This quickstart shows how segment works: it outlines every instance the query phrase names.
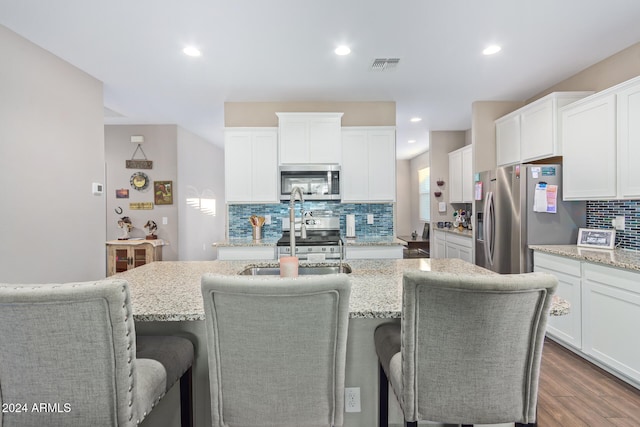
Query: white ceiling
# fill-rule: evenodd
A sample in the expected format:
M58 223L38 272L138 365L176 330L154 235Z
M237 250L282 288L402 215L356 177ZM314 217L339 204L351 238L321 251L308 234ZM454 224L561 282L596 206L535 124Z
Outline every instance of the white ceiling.
M397 158L409 158L428 149L428 130L465 130L471 127L471 103L476 100L524 100L640 40L640 0L217 0L115 0L105 1L69 0L0 0L0 23L104 82L105 108L105 124L176 124L222 146L223 103L237 101L396 101L397 111ZM373 58L400 57L400 64L390 72L369 71ZM186 44L198 45L204 54L199 58L186 57L181 51ZM492 43L502 44L503 51L491 57L482 56L482 49ZM332 50L342 42L351 46L352 55L337 57ZM424 118L418 125L408 122L415 115Z

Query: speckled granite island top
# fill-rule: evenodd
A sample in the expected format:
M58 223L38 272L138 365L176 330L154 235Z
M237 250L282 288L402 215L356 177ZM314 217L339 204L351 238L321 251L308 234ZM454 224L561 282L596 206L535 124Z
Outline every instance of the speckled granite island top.
M608 250L604 249L593 249L585 247L579 247L575 245L530 245L529 248L533 250L580 260L603 264L624 269L640 271L640 252L636 251L621 249Z
M257 263L249 261L158 261L110 277L126 279L129 283L135 321L189 321L205 319L200 287L202 274L209 273L228 275L236 275L247 266L269 266L275 263ZM399 259L397 260L353 260L346 262L353 270L349 275L352 282L352 289L350 301L350 318L399 318L401 313L402 277L404 270L412 269L468 274L491 275L496 273L458 259ZM552 314L563 314L568 312L568 305L556 304L552 308ZM256 280L260 280L260 276L256 276Z

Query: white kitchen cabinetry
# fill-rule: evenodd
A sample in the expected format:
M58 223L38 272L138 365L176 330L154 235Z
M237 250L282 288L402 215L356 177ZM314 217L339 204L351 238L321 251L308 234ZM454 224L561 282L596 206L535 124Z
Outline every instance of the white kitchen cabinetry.
M640 325L640 273L584 262L583 267L582 301L583 305L582 317L583 321L583 352L610 368L634 380L636 384L640 384L640 341L638 337L638 325Z
M563 152L562 141L560 137L560 117L559 108L592 94L594 92L554 92L527 105L501 118L496 121L496 160L498 166L527 162L557 156L561 156Z
M349 245L345 246L345 260L362 259L403 259L403 246L399 244L397 245L363 245L351 246Z
M279 164L341 164L341 118L344 113L276 113L279 119Z
M472 240L471 236L461 235L443 231L434 230L434 251L431 255L431 258L457 258L462 259L473 264Z
M241 246L229 247L226 246L222 247L218 247L218 251L217 260L276 260L276 248L273 246L247 246L245 247Z
M563 161L563 192L565 200L592 200L633 199L640 198L640 170L637 166L640 162L640 77L638 77L583 99L562 109L562 133L564 150Z
M570 303L570 310L568 314L561 316L549 316L547 327L547 334L555 339L575 348L579 350L582 348L582 329L581 306L581 261L534 251L534 271L539 272L546 272L554 275L558 280L557 295Z
M277 173L278 169L277 150L277 128L238 128L225 130L225 185L226 201L245 203L249 202L278 203L277 190Z
M472 146L469 145L449 153L449 198L450 203L472 203L473 172L472 167Z
M496 129L496 161L498 166L505 165L515 164L520 162L520 115L516 112L503 117L495 121Z
M616 177L617 173L616 160L616 101L614 93L590 97L562 110L562 134L564 146L563 165L563 199L570 200L607 199L616 198Z
M618 140L619 151L620 179L620 197L625 199L636 198L640 198L640 158L640 81L635 80L635 82L617 93Z
M446 232L442 231L434 230L433 235L433 247L429 257L436 259L446 258Z
M395 142L395 127L343 127L342 132L342 165L341 170L342 202L394 202L396 195L396 165Z

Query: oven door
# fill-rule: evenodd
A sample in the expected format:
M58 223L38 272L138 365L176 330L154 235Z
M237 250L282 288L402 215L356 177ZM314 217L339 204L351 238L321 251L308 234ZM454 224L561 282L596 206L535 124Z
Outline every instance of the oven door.
M340 200L340 167L337 165L288 165L290 166L280 166L279 187L280 200L290 200L290 195L293 188L297 187L301 188L305 200Z

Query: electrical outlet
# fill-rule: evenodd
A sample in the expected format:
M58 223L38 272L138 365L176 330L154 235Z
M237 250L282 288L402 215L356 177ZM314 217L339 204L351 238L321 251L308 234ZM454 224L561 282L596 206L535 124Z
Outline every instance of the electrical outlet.
M168 217L162 217L162 223L163 225L167 225L168 223Z
M345 389L345 412L361 412L360 393L360 387L349 387Z
M271 215L266 215L264 216L265 220L264 224L266 225L270 225L271 223Z
M625 221L625 217L623 216L617 216L612 220L612 224L616 230L620 230L624 231L626 226Z
M367 214L367 224L372 225L370 224L374 224L374 215L372 214Z

